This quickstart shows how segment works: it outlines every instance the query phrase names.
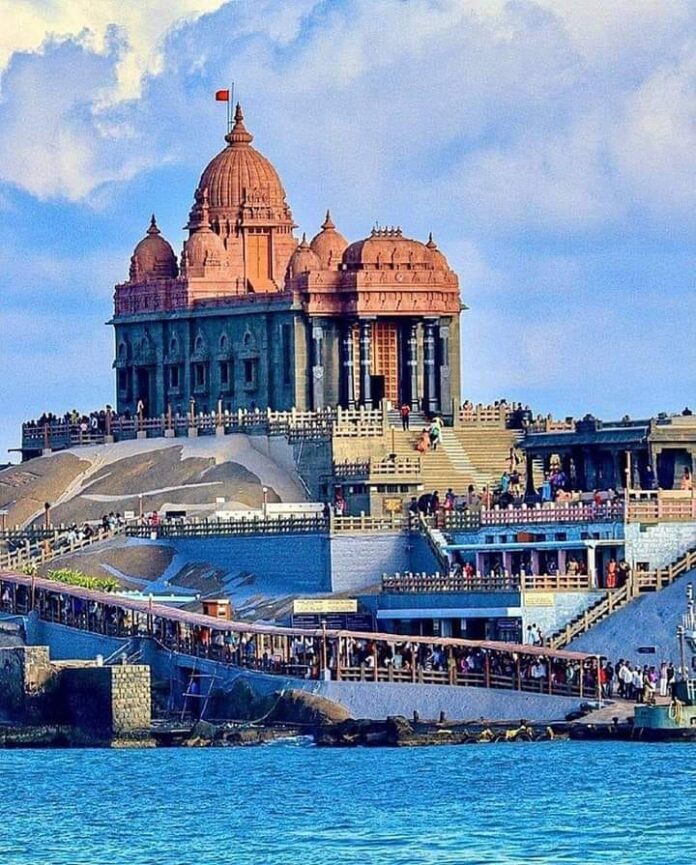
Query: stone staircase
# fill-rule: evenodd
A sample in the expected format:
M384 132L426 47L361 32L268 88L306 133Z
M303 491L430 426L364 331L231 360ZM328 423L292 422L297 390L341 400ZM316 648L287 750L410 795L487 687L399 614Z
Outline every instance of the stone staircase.
M609 591L598 601L570 622L565 627L549 637L548 647L555 650L561 649L618 610L624 607L644 591L658 591L672 584L676 578L696 568L696 545L666 567L650 572L638 572L633 574L630 582L621 588Z
M441 440L436 451L430 450L421 456L422 482L426 491L438 490L441 495L450 487L458 494L463 494L471 483L480 491L483 486L495 487L507 464L510 448L519 442L520 432L513 430L461 428L444 427ZM403 457L416 455L416 445L422 429L429 425L426 419L413 413L411 417L411 430L402 431L400 418L392 419L391 412L388 421L394 428L390 434L394 452Z

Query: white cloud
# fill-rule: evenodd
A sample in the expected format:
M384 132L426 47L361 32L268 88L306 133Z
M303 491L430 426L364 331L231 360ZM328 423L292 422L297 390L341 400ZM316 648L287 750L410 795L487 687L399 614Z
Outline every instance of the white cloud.
M555 0L350 0L277 2L273 0L155 0L148 2L26 0L0 40L0 60L7 59L0 116L0 176L41 198L92 199L101 185L126 181L164 160L198 165L217 142L211 133L219 118L210 93L224 82L236 79L260 146L298 186L359 214L362 222L397 220L410 205L424 212L456 210L468 230L515 231L521 226L552 233L594 230L619 223L637 204L651 215L676 211L692 219L689 173L696 150L692 117L694 47L688 25L696 13L689 0L566 3Z
M125 44L117 63L113 91L107 95L109 99L130 98L139 96L143 75L160 73L162 69L164 38L174 26L197 18L220 7L225 0L100 0L0 0L0 15L3 25L0 35L0 69L5 68L15 52L33 52L42 50L47 39L72 39L81 43L89 50L101 54L111 54L114 39L120 35Z

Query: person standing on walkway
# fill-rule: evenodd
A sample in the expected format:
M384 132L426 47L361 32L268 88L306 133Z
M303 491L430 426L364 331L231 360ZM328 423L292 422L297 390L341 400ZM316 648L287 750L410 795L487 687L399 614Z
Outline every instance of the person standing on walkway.
M405 402L401 406L400 411L402 426L402 431L409 431L410 427L410 414L411 410L409 404Z

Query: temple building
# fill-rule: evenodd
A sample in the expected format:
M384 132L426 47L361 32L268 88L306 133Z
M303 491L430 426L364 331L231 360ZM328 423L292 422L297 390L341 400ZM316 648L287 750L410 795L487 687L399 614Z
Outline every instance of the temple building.
M293 218L281 180L271 163L252 146L253 137L246 129L241 108L237 105L233 126L225 137L226 145L202 172L186 227L188 234L179 259L156 225L155 217L133 253L128 280L115 286L115 327L117 409L134 413L141 401L147 416L168 412L213 411L220 400L224 408L319 409L328 406L375 406L385 399L395 406L406 400L414 409L450 416L460 397L459 280L431 237L425 242L406 238L399 228L373 229L368 237L351 243L340 233L328 212L319 232L310 240L296 238Z

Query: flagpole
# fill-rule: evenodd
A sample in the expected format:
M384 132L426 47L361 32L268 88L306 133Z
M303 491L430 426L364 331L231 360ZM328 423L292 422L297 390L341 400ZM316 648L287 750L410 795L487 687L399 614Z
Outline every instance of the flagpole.
M230 129L232 125L232 118L234 111L234 81L232 81L230 87L230 100L229 104L230 116Z

